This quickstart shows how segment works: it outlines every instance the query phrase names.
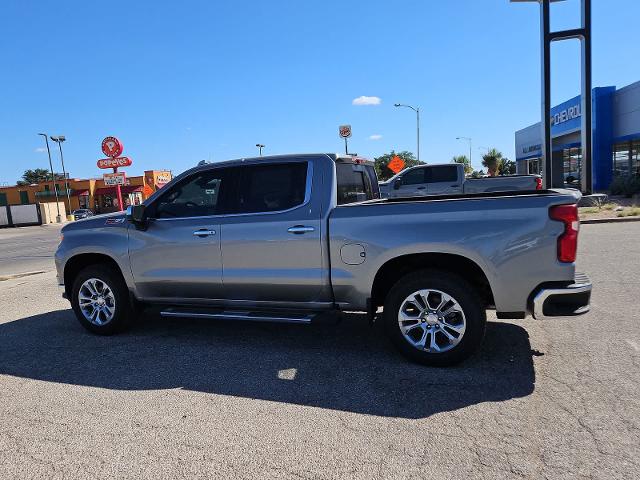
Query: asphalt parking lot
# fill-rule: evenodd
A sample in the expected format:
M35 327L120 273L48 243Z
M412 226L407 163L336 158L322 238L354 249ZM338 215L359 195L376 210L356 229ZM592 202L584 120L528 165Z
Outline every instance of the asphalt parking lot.
M363 478L630 478L640 477L640 222L582 226L578 267L594 280L592 311L584 317L549 321L498 321L492 314L482 352L455 369L433 369L407 363L360 315L351 315L340 323L309 326L260 325L145 317L127 334L104 339L83 331L58 291L51 263L46 273L0 282L0 478ZM0 264L16 250L5 248L6 231L0 231ZM28 233L20 237L24 246L31 241Z

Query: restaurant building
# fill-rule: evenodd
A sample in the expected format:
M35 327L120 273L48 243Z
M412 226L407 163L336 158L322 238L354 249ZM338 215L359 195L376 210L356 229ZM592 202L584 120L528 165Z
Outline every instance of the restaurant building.
M24 186L16 186L0 187L0 206L55 202L57 193L59 201L65 204L68 213L81 208L88 208L97 213L105 213L119 210L116 188L115 186L107 186L102 178L81 179L71 178L66 180L60 179L55 181L55 192L53 188L53 182L45 182ZM127 176L125 185L121 187L124 208L130 205L136 205L142 202L157 190L161 188L172 179L172 172L165 170L150 170L139 176ZM68 197L65 182L68 187Z

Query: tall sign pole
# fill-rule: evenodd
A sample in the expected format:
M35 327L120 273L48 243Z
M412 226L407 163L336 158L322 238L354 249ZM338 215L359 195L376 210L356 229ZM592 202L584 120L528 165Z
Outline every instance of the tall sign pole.
M565 0L511 0L511 2L537 2L540 6L541 41L542 117L541 125L542 141L542 154L544 161L544 182L546 188L556 188L564 186L564 177L561 163L554 169L551 127L551 83L550 79L551 51L552 42L573 39L581 40L581 139L582 150L581 175L581 186L583 193L591 193L593 185L592 177L592 88L591 19L591 0L581 0L581 28L550 32L550 7L552 2Z

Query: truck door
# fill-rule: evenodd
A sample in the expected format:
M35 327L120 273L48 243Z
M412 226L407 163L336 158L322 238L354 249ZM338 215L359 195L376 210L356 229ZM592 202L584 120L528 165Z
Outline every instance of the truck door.
M222 265L220 247L220 229L219 216L222 212L224 200L229 192L230 168L214 168L197 172L169 187L168 191L147 207L150 219L146 230L138 230L133 226L129 226L129 254L132 271L138 292L143 298L169 301L187 301L195 299L210 300L222 297Z
M425 180L427 187L427 191L429 195L436 195L455 194L462 193L464 178L458 165L444 165L440 166L433 166L425 167Z
M231 211L221 219L224 295L225 299L267 305L271 302L321 302L324 289L321 208L320 202L311 200L312 183L319 192L323 185L320 178L313 178L313 161L291 160L267 164L249 164L237 168L239 179Z

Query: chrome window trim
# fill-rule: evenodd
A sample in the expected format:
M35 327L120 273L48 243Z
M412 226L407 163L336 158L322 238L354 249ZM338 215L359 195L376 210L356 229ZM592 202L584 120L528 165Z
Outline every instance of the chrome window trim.
M307 163L307 173L305 191L305 197L302 203L293 207L284 210L260 212L253 212L229 214L221 214L201 216L164 218L149 218L149 220L165 222L164 221L188 220L226 218L248 216L251 215L263 215L284 214L304 207L310 203L312 190L313 172L313 161L308 160L297 162L283 162L265 163L265 165L272 165L286 163ZM261 164L258 163L254 163L246 166L248 167ZM232 167L220 167L223 168L236 168L236 166ZM237 167L242 167L242 164Z

